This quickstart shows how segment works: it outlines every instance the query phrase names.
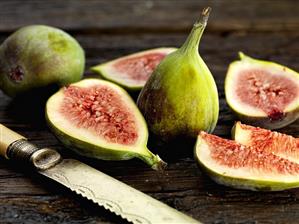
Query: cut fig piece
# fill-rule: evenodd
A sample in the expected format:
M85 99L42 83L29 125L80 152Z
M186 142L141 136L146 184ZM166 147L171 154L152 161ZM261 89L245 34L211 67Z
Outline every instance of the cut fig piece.
M240 53L241 60L231 63L228 70L225 82L225 93L227 102L230 107L239 117L242 122L269 129L276 129L281 128L293 122L299 118L299 74L292 70L282 65L271 62L254 59Z
M166 165L160 158L149 151L146 146L148 137L148 130L144 119L133 101L127 93L120 87L107 81L96 79L86 79L61 89L49 99L46 105L46 118L51 129L57 137L63 144L77 153L89 157L107 160L127 160L136 157L141 159L148 164L155 170L161 170Z
M291 188L299 187L299 164L296 163L259 148L242 145L234 141L221 138L217 136L201 132L198 137L195 149L195 155L200 165L204 168L214 181L220 184L236 188L252 190L271 191L285 190Z
M103 78L118 84L127 89L132 90L141 90L152 73L159 63L169 54L178 49L174 48L156 48L128 55L105 63L92 67L91 70L95 72L100 74L102 78Z
M281 157L297 163L299 164L299 139L292 136L277 132L273 132L269 130L264 129L243 124L241 122L237 122L234 127L232 131L233 138L238 142L243 145L256 147L260 149L277 155Z

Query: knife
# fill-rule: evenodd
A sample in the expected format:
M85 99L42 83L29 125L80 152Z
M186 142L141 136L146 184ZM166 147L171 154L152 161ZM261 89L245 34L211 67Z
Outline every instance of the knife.
M48 148L39 148L30 142L24 137L0 124L0 155L8 159L32 166L32 168L41 174L65 186L71 190L101 206L110 211L135 224L168 224L201 223L194 219L143 193L105 174L79 161L72 159L63 159L56 150Z

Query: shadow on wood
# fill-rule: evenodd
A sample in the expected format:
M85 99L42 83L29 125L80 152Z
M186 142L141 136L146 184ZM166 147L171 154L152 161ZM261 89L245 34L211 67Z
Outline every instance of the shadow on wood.
M58 90L58 86L54 85L40 88L30 92L24 93L21 95L17 96L10 102L6 108L5 112L7 113L4 115L18 123L25 124L30 127L39 128L37 129L45 128L46 125L45 120L45 107L47 100L52 94Z

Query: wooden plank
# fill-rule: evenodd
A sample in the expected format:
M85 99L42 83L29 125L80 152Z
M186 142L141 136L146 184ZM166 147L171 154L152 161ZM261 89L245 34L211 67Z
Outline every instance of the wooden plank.
M95 205L84 199L78 199L78 201L74 200L77 196L69 192L65 192L66 197L56 196L47 196L43 197L37 196L20 196L16 198L8 197L0 197L1 203L0 205L1 223L15 223L19 224L28 223L101 223L105 224L112 223L127 223L119 217L110 213L102 208Z
M19 27L33 23L46 24L59 27L67 30L77 38L86 51L87 67L136 51L154 47L167 46L180 46L200 11L207 3L214 8L200 48L201 54L215 76L219 90L221 108L219 121L215 133L228 138L230 130L236 117L232 114L225 102L223 84L228 64L237 57L237 52L241 50L250 55L279 62L299 71L298 53L299 25L298 15L299 5L296 1L288 0L284 1L258 0L244 2L235 0L223 1L219 0L206 2L202 0L125 0L103 1L88 0L62 1L57 0L47 1L30 0L25 2L20 0L1 0L0 8L0 43L4 40L7 34ZM86 159L68 152L47 129L43 116L44 101L27 103L20 101L12 100L0 93L0 121L29 138L35 143L41 146L51 146L61 151L64 156L76 158L196 218L205 223L297 223L299 214L298 189L273 193L264 193L235 190L217 185L204 175L192 159L192 148L182 148L185 152L178 156L171 152L166 158L170 165L163 174L151 170L138 160L119 162L109 162ZM124 223L124 221L60 186L38 175L0 159L0 223L22 223L27 222L40 223ZM291 134L296 134L299 127L298 121L280 131Z
M170 188L176 187L179 181L192 188L176 189L160 188L156 193L145 191L145 192L177 209L186 213L205 223L234 223L247 222L270 223L270 219L280 223L296 223L297 218L299 218L298 212L299 206L297 202L298 198L298 190L292 190L281 192L252 192L236 190L217 185L199 171L195 169L193 161L191 160L170 165L171 172L167 171L167 173L157 180L152 180L153 184L148 183L147 189L154 185L155 186L169 182ZM35 195L23 193L24 194L9 194L6 192L0 195L1 202L0 207L1 221L18 223L18 221L28 221L33 220L37 221L44 220L53 222L55 220L60 221L67 217L65 222L76 223L87 221L105 221L108 223L122 223L113 216L84 199L68 191L59 185L33 175L35 184L29 186L33 189L39 184L49 195L40 194ZM192 166L193 182L185 174L191 172L185 169L187 167ZM138 167L135 167L135 172L140 174L137 179L144 179L143 172L138 172ZM133 181L123 176L123 181L128 183ZM141 191L143 187L130 184ZM114 169L111 164L110 169Z
M192 148L182 148L183 152L179 155L174 155L172 151L165 157L169 164L168 169L163 173L158 173L152 170L138 160L115 162L92 160L80 157L68 152L47 129L43 114L44 100L38 103L31 100L29 104L23 101L13 100L0 93L0 122L28 137L35 143L41 146L51 146L61 151L64 156L77 158L86 163L188 214L205 223L296 223L299 218L298 189L281 192L264 193L236 190L218 185L211 181L197 166L192 157ZM83 199L57 184L29 171L17 166L13 166L10 162L0 159L0 213L1 223L20 223L29 222L38 223L124 223L121 219ZM226 70L229 63L236 58L237 52L241 50L250 55L262 58L274 60L299 70L299 63L297 59L299 54L297 41L299 37L299 32L285 33L250 33L245 35L241 33L234 33L227 35L217 35L208 31L204 36L200 49L202 55L216 79L220 95L220 117L215 133L225 137L229 137L230 130L236 118L229 109L225 102L223 84ZM79 33L73 32L86 51L87 61L87 67L108 60L143 49L162 46L180 46L188 34L154 34L96 34ZM296 134L299 127L299 120L280 131L291 134ZM0 35L0 40L5 39L6 35Z
M29 0L25 2L21 0L2 0L0 3L0 31L5 32L14 30L19 27L30 24L46 24L59 27L68 30L73 30L87 32L120 32L124 33L129 32L158 32L163 33L177 31L186 31L198 17L202 8L208 5L214 9L207 29L217 32L244 31L296 31L299 27L298 13L299 9L299 4L293 0L277 1L279 0L257 0L247 1L229 0L225 1L219 0L210 1L198 0L119 0L108 1L102 0L98 1L94 0L68 0L62 1L58 0L46 1Z

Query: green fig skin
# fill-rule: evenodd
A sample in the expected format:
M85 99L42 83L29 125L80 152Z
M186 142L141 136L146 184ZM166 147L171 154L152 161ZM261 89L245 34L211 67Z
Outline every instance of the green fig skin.
M201 21L195 23L190 35L182 47L169 55L160 63L147 82L138 97L137 104L140 110L144 116L151 132L163 141L168 142L180 138L188 138L195 139L200 131L212 132L216 125L218 118L219 110L218 93L216 85L212 75L198 52L199 42L207 22L207 16L203 16Z
M12 97L31 90L44 87L52 84L56 84L60 86L66 85L80 80L82 78L85 64L85 57L83 49L75 39L68 34L61 30L53 27L41 25L32 25L21 28L7 38L0 47L0 88L3 92Z
M206 167L196 158L199 167L205 171L209 176L209 177L217 183L221 185L223 185L237 189L241 189L255 191L261 191L265 192L272 191L281 191L294 188L298 188L299 184L299 182L289 183L278 182L272 181L254 180L239 178L235 178L227 176L217 173Z

